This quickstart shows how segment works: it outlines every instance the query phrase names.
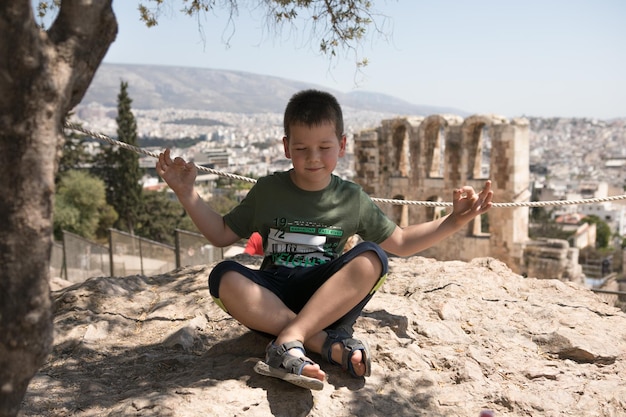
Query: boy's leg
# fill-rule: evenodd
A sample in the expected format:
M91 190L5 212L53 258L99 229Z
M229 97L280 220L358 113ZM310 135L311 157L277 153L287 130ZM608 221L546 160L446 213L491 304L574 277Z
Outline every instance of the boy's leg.
M383 269L379 258L373 251L367 251L352 259L325 281L311 297L294 319L290 321L277 337L277 343L285 343L285 339L307 341L321 331L337 321L348 313L368 295L380 277Z
M209 286L214 300L229 314L239 322L250 329L275 336L279 334L286 325L296 317L296 313L286 306L283 302L274 292L257 282L258 278L257 271L253 271L232 261L226 261L216 265L209 278ZM302 375L324 380L325 374L318 365L305 365ZM302 356L298 350L288 351L295 356Z
M296 313L291 310L271 291L254 282L245 276L235 271L229 271L222 275L219 287L220 300L230 315L243 325L251 329L276 336L296 317ZM325 380L325 374L317 363L313 365L307 365L303 368L302 375L321 380ZM288 353L294 356L303 356L302 352L296 349L291 349ZM286 342L275 341L275 344L279 345Z
M366 252L351 261L326 281L313 295L309 301L297 315L292 311L274 294L269 290L260 286L237 272L230 271L222 275L219 291L221 301L232 316L244 326L277 336L274 344L278 345L296 340L304 342L307 349L320 354L327 335L323 329L336 322L367 296L380 277L382 269L379 258L372 252ZM324 380L325 374L318 365L306 365L302 375ZM361 359L361 352L356 352L352 359L355 372L362 375L365 371ZM341 350L337 345L335 360L341 363ZM302 352L292 349L289 353L294 356L302 356Z
M296 317L296 313L289 309L278 296L268 289L254 282L247 277L235 271L228 271L222 275L219 289L220 299L229 314L239 322L250 329L276 336Z
M296 340L303 341L307 349L320 354L327 335L323 330L343 317L366 298L386 270L386 257L382 251L365 250L338 266L336 271L317 289L298 314L285 305L273 292L254 282L249 276L232 269L224 268L225 272L216 274L222 277L211 287L212 295L217 296L219 286L219 301L229 313L242 324L253 329L277 336L276 343L280 344ZM317 366L307 365L304 370L304 375L322 379L324 374ZM351 359L357 374L364 374L364 366L361 362L360 352L356 352ZM336 346L333 350L334 361L341 362L341 346ZM302 355L298 350L289 351L295 356Z
M293 340L303 340L307 349L320 354L328 334L322 330L328 327L347 314L367 296L381 277L382 269L380 258L373 251L367 251L359 255L347 263L327 280L313 295L301 311L287 325L279 334L276 339L277 344L283 343ZM365 375L365 365L362 361L362 352L358 351L352 355L351 359L354 370L357 375ZM333 349L333 358L335 362L341 363L342 353L342 347L338 343Z
M225 294L239 294L239 299L248 301L246 303L225 301L224 304L233 306L228 308L228 312L239 322L248 328L275 336L279 335L296 316L294 312L287 308L277 296L270 291L251 281L247 278L232 271L233 276L228 279L224 280L225 285L220 288L220 292ZM327 337L327 333L322 330L303 342L307 350L320 354L322 353L322 347ZM362 362L361 352L355 352L351 359L355 373L362 376L365 372L365 366ZM331 348L334 362L341 363L343 353L341 344L337 344ZM304 370L304 375L312 377L324 376L323 371L320 375L319 368L307 366ZM292 354L297 355L297 351L293 351ZM226 299L230 298L226 295Z

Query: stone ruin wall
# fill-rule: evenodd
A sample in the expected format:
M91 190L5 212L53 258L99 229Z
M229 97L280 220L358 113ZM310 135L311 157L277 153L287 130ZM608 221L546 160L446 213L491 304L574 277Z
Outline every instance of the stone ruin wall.
M571 281L584 284L582 266L578 264L579 254L579 249L571 247L566 240L545 238L528 242L525 246L523 253L522 265L525 275L532 277L547 277L554 278L565 281Z
M434 115L426 117L408 117L384 120L379 127L355 134L355 180L371 197L400 199L412 201L452 201L452 190L466 184L480 191L486 179L491 179L496 202L526 202L530 200L529 173L529 125L526 119L508 119L494 115L475 115L464 119L453 115ZM529 209L525 207L494 208L487 213L488 230L481 230L481 220L477 219L451 237L419 254L441 260L459 260L468 261L476 257L490 256L505 262L514 272L522 274L529 270L526 262L535 262L537 258L524 258L524 249L528 242ZM430 220L445 213L447 208L439 207L433 208L416 205L399 205L379 203L380 208L401 226Z

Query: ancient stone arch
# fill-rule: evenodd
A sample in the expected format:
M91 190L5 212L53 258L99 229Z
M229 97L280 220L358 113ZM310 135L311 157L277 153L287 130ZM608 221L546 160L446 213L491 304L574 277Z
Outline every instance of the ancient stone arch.
M529 181L529 125L526 119L508 119L495 115L473 115L464 119L455 115L432 115L427 117L408 117L384 120L379 127L355 134L355 150L356 174L354 179L373 197L401 199L416 201L451 201L452 191L463 185L469 185L481 190L486 179L491 179L497 202L524 202L530 200ZM528 208L493 208L485 217L477 219L454 236L421 254L444 260L470 260L476 257L492 256L506 263L515 271L519 272L524 244L528 241ZM417 205L403 205L401 209L391 204L381 203L380 208L402 226L431 220L446 213L446 208L432 208Z

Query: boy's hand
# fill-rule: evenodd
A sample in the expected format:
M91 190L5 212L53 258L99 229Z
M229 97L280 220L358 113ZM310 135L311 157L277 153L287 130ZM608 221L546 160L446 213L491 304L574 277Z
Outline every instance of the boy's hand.
M190 193L193 191L195 179L197 175L197 169L192 162L185 162L182 158L177 157L172 161L170 154L170 149L166 149L165 152L160 154L158 161L156 164L156 171L177 195L181 194Z
M481 192L477 194L472 186L465 186L459 189L454 190L453 195L453 212L451 216L455 217L460 224L465 224L477 216L484 213L490 209L492 205L493 192L491 189L491 181L487 180Z

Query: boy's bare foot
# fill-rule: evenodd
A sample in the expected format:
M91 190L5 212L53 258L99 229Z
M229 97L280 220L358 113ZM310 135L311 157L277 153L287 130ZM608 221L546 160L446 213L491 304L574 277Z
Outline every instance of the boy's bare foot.
M304 388L316 390L321 390L324 386L325 373L320 369L319 365L315 363L306 356L303 344L297 340L278 345L271 341L266 348L266 356L265 361L258 361L254 368L255 372L264 375L274 377Z
M361 350L356 350L350 358L355 375L360 377L365 375L366 371L366 365L363 361L363 355ZM332 350L332 360L340 364L342 363L343 348L345 348L341 342L333 343Z
M357 376L364 376L366 372L366 366L362 359L363 357L362 351L359 350L354 352L354 353L351 357L351 361L353 366L354 372Z
M312 378L318 379L324 381L326 377L325 372L321 370L319 364L312 364L314 365L308 364L310 365L305 365L302 371L302 375ZM298 357L305 357L301 350L294 348L291 349L286 352L291 356Z
M332 364L341 366L345 370L349 372L352 376L357 378L370 376L371 372L371 359L369 347L367 343L358 339L353 338L351 329L341 328L336 329L331 329L323 330L326 336L321 349L321 353L322 357Z

